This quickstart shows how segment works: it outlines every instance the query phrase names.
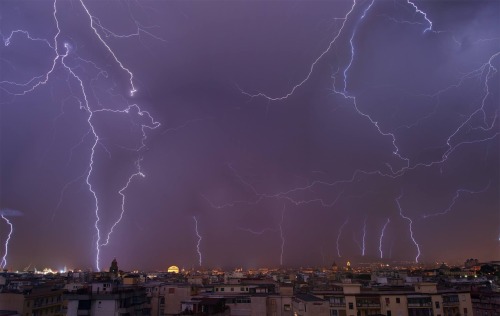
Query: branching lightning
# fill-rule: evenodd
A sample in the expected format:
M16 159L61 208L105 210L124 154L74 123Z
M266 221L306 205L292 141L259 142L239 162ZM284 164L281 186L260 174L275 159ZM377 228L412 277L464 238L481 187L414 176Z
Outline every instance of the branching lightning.
M349 93L348 89L349 79L349 72L356 56L354 41L359 27L374 5L376 0L368 1L368 4L354 0L352 6L345 16L342 25L329 44L310 65L309 71L302 80L291 88L286 94L279 96L274 96L261 92L253 94L240 89L241 93L252 98L261 97L270 102L275 101L284 101L290 97L309 80L319 61L336 46L336 43L344 32L349 32L350 57L343 70L339 69L332 75L333 83L333 92L351 102L356 112L361 116L369 120L381 136L390 137L394 148L393 153L399 160L403 162L403 166L397 169L387 163L388 171L376 170L368 171L359 169L354 171L350 179L329 182L323 181L314 181L306 185L275 194L254 193L259 197L257 203L264 197L283 198L294 192L312 189L316 185L330 186L332 187L352 183L362 175L386 177L394 179L400 178L410 171L420 168L427 168L446 163L449 157L459 149L466 145L488 142L497 139L500 133L496 128L498 121L498 109L493 120L488 121L485 109L486 100L491 96L491 78L497 73L497 69L493 66L493 61L500 56L500 51L493 54L480 67L465 74L455 83L427 97L436 98L448 90L459 88L467 79L478 78L485 82L481 100L477 107L471 112L466 114L446 140L446 149L439 159L428 162L412 162L401 153L397 143L398 141L395 131L387 131L369 114L362 111L358 106L356 96ZM452 32L437 31L433 30L433 23L426 12L422 11L413 1L407 0L405 6L410 6L418 16L422 17L423 21L416 21L398 20L392 17L384 16L395 22L425 27L422 34L430 32L435 34ZM420 248L414 237L412 219L404 215L399 202L400 196L396 201L402 218L409 221L409 229L411 238L417 249L417 255L415 259L417 263L420 255ZM467 190L459 189L456 194L450 206L444 210L423 215L424 219L431 216L444 215L448 213L462 193L479 193ZM456 140L465 129L492 132L484 135L480 138ZM291 200L296 204L320 201L324 207L326 205L321 198L305 201L299 201ZM363 244L360 248L363 256L365 252L364 238L366 234L366 220L363 230ZM472 126L472 120L478 118L482 120L482 125L478 127ZM417 125L423 120L428 118L432 113L420 119L413 125L405 128L410 128ZM343 85L340 89L335 86L339 75ZM355 20L353 26L349 26L348 21ZM356 10L357 6L365 6L361 10ZM337 250L339 257L338 242L337 237ZM229 204L225 206L234 206L234 204ZM356 12L360 12L357 18ZM341 198L342 193L337 197Z
M425 219L431 217L442 215L444 215L451 211L453 207L456 203L460 196L465 193L472 194L477 194L482 193L488 190L490 186L490 184L488 184L488 186L479 191L474 191L465 189L461 189L457 190L455 194L452 199L452 200L449 206L443 210L440 211L436 211L429 214L424 214L422 217Z
M67 42L60 43L61 26L59 22L58 1L54 0L52 13L56 29L57 30L53 38L52 43L48 40L34 37L24 30L13 30L8 37L3 37L4 46L10 45L14 37L22 35L32 41L42 42L54 51L54 55L50 68L46 73L36 76L25 82L4 81L0 82L0 89L13 96L20 96L25 95L46 84L58 65L67 71L69 77L73 78L79 86L79 93L83 99L73 95L78 101L80 108L85 110L87 114L87 121L90 131L82 137L82 143L84 137L90 134L94 137L90 152L90 157L85 180L94 201L94 211L96 219L94 226L98 235L95 244L96 254L95 265L97 270L100 270L100 259L101 247L109 244L112 233L123 217L125 210L125 191L136 176L145 177L140 165L141 157L136 162L136 172L130 175L127 182L118 192L122 199L121 207L119 216L107 232L101 231L100 224L100 210L99 195L94 188L92 181L96 159L96 146L104 146L101 141L103 137L98 134L94 124L95 116L100 112L114 113L118 115L128 115L132 112L141 117L145 117L148 122L141 125L142 136L140 146L132 149L138 153L146 147L145 142L147 138L146 130L151 130L160 126L147 111L143 111L137 104L127 105L122 109L114 109L103 106L98 98L92 93L97 100L96 106L91 105L89 98L89 89L93 91L91 85L97 78L92 79L87 83L77 72L77 67L70 66L67 60L73 53L73 46ZM140 32L147 34L157 39L163 40L153 35L136 21L137 33L126 36L120 36L104 27L98 19L92 15L83 0L78 1L88 18L89 26L98 40L105 48L113 60L128 77L129 85L129 94L132 98L137 91L134 81L134 73L124 65L117 55L104 39L100 31L107 37L111 36L121 38L126 38L133 35L138 36ZM96 63L81 58L75 55L73 60L87 63L100 70L97 77L107 78L107 72L99 68ZM63 195L68 186L82 177L78 177L64 186L56 210L57 210L62 202ZM106 151L110 152L104 147Z
M288 98L293 95L295 91L308 81L311 76L316 65L331 49L334 45L337 40L341 35L347 21L349 17L353 11L356 5L356 1L354 0L353 4L351 8L347 13L344 18L342 18L343 22L339 30L333 39L329 44L327 48L314 60L309 69L309 71L303 80L295 85L288 93L282 96L278 97L271 97L263 93L253 94L244 91L240 89L242 93L250 97L263 97L271 101L279 101L284 100Z
M445 165L451 157L467 145L497 141L500 134L497 108L493 116L488 113L490 109L487 102L498 94L493 77L499 73L495 65L500 55L499 51L481 60L453 83L430 94L416 92L418 96L435 100L434 110L396 128L384 125L360 103L362 98L349 89L355 81L351 77L357 59L363 53L356 44L364 22L377 4L376 0L353 0L333 37L325 49L308 65L306 73L281 95L265 92L250 93L238 87L242 94L251 98L262 98L270 102L285 102L308 83L320 64L332 51L344 43L349 50L332 77L332 93L351 106L355 113L376 129L377 135L393 144L390 150L398 162L397 167L387 161L384 167L373 170L355 169L345 177L327 180L323 177L309 180L301 185L287 186L267 192L237 171L230 163L228 167L251 198L215 204L208 196L202 195L214 209L234 207L240 204L256 205L266 200L288 201L297 206L316 204L329 209L343 199L347 199L352 185L369 177L378 177L396 180L415 170ZM82 169L85 173L65 184L61 191L57 205L52 215L52 221L63 201L64 195L69 186L84 178L91 196L95 218L95 268L100 271L100 260L102 248L110 245L111 236L125 215L126 192L135 178L146 177L141 167L142 154L146 147L148 132L161 126L150 114L136 104L131 104L127 101L138 93L138 89L132 68L123 63L119 53L108 42L109 37L119 40L146 35L151 38L165 42L163 38L154 34L152 30L155 26L147 26L137 21L130 11L135 27L135 32L125 34L112 30L89 10L84 0L76 1L84 16L88 30L105 50L116 67L127 80L126 89L127 97L120 96L124 103L115 108L100 100L92 86L99 79L108 78L108 73L96 62L78 57L72 42L64 42L64 29L58 0L53 0L54 37L49 39L33 36L27 30L17 29L1 35L5 48L19 39L29 40L49 49L51 62L44 71L27 80L16 81L8 80L0 81L0 90L14 98L26 95L50 82L59 68L66 72L71 97L76 99L85 116L88 126L80 142L71 149L69 160L73 157L73 149L92 138L89 153L88 167ZM137 153L134 171L124 174L116 192L122 198L118 217L112 220L110 228L105 228L100 192L94 178L100 158L101 148L112 158L111 152L105 144L106 135L99 134L96 122L104 113L119 116L140 117L148 122L140 124L141 140L139 145L126 149ZM440 155L424 162L412 157L401 143L402 129L409 130L434 117L440 108L441 97L451 90L460 88L472 79L480 81L481 93L471 108L465 110L448 131L439 147ZM411 28L423 29L422 37L443 36L448 32L435 31L431 15L419 8L418 1L401 0L401 5L414 13L415 22L382 14L378 16ZM423 219L448 215L464 195L483 193L489 189L489 185L481 190L457 189L448 206L443 209L435 209L420 215ZM237 228L252 234L261 235L267 232L280 232L281 244L280 265L283 265L285 238L283 227L285 212L285 203L278 227L255 230L247 228ZM395 199L400 217L408 222L409 235L417 251L415 262L419 261L421 251L413 230L414 219L405 214L401 205L402 195ZM354 239L364 257L366 252L367 219L365 216L362 232L362 242L359 243L359 229ZM202 238L198 230L198 219L193 215L200 267L202 263L202 254L200 248ZM195 122L213 118L207 117L188 121L181 125L165 129L162 134L177 131ZM340 243L342 231L352 217L350 213L339 229L336 241L337 253L341 258ZM1 217L12 227L5 245L5 255L0 263L0 267L5 268L9 241L14 227L2 213ZM383 256L382 246L385 231L390 221L388 217L381 231L378 248L381 260ZM89 80L81 72L87 67L91 67L98 74ZM333 193L324 198L315 191L318 187L331 189ZM461 46L452 33L451 39ZM303 198L301 193L314 194ZM64 115L63 103L60 116ZM71 91L77 85L79 91Z

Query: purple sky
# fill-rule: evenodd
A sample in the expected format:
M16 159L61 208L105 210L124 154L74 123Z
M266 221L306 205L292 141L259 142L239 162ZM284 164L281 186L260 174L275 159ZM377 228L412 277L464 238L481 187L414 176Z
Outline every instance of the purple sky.
M425 262L500 259L499 130L500 3L496 1L383 1L227 1L13 1L0 2L0 147L0 212L15 226L6 256L8 269L22 269L27 266L97 268L107 269L114 256L123 269L164 269L173 264L187 268L202 266L269 266L327 265L348 260L358 262L403 260ZM0 256L10 227L0 218Z

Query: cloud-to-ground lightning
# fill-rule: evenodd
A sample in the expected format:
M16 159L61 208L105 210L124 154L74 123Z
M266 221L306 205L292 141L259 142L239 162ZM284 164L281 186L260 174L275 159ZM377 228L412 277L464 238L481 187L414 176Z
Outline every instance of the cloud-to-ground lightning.
M487 170L498 156L499 123L498 74L500 38L497 31L488 30L490 19L476 28L472 18L461 20L452 13L443 19L443 6L414 0L396 0L392 3L374 0L353 0L340 4L328 4L325 19L341 15L333 30L303 19L306 42L299 34L277 29L274 39L257 36L266 43L265 54L255 54L253 61L266 67L247 70L236 53L228 60L222 51L223 64L212 63L217 70L196 82L203 89L186 89L186 77L192 83L190 64L181 61L193 51L191 46L160 49L170 32L183 34L183 27L164 29L166 23L178 23L174 16L156 24L142 4L125 1L112 8L81 0L68 4L60 0L52 0L39 20L45 27L39 31L16 19L11 30L3 26L0 33L5 53L0 60L5 69L0 78L0 105L23 120L20 129L9 122L2 129L19 132L21 140L52 117L52 131L39 133L30 148L48 170L60 170L49 158L62 158L65 169L47 179L56 186L37 199L56 199L47 203L53 221L63 221L77 208L67 207L67 214L61 214L68 201L65 195L77 181L86 190L79 207L91 212L92 234L88 239L93 265L97 271L127 224L130 208L139 203L132 195L139 186L166 184L179 169L187 171L174 189L185 194L147 195L162 200L166 210L177 209L188 194L201 195L214 210L213 216L230 213L222 219L238 223L230 226L246 234L259 235L259 242L270 238L281 245L280 265L293 257L286 241L288 224L295 220L316 221L337 226L336 255L346 257L355 253L358 259L369 260L372 254L385 260L392 257L394 241L387 233L403 236L407 247L394 247L394 258L408 257L419 263L433 250L424 244L420 224L429 219L455 220L454 213L468 211L460 203L484 202L484 213L497 206L491 193L499 187L494 173ZM193 214L187 216L187 233L197 241L198 265L210 263L209 239L201 239L214 223ZM331 230L317 229L308 232L306 237L326 239L328 250L336 246ZM216 117L218 124L203 124L201 137L176 132ZM208 81L218 83L222 102L205 96ZM245 82L238 91L215 78L223 73L231 80ZM154 147L161 141L152 137L155 133L179 138L167 146ZM494 6L469 4L450 10L456 13L471 7L478 12ZM153 165L166 174L141 182ZM151 58L143 58L133 44L156 47L149 51ZM29 53L36 63L23 65L14 54ZM17 133L5 133L7 141L1 144L8 149L18 140ZM206 34L190 32L218 45L207 23ZM419 210L406 198L417 195L426 207ZM282 213L270 223L266 216L284 203ZM124 9L126 22L113 20L114 9ZM27 172L10 169L9 158L1 166L29 179ZM252 43L250 38L243 43L260 52L261 42ZM40 186L44 173L33 174L34 185ZM249 225L239 222L240 211L244 219L256 212ZM31 192L29 187L16 180L13 187ZM6 195L5 204L16 207L16 198ZM270 82L269 86L252 89L252 82ZM177 49L183 53L173 59L164 57ZM296 207L296 212L284 211L287 202ZM290 78L276 71L286 65ZM178 113L194 115L192 120L176 117ZM141 102L150 102L154 107L148 113ZM491 223L493 242L499 228ZM281 90L282 80L290 80L288 88ZM209 17L204 11L193 24ZM242 35L254 35L253 30L241 29ZM346 236L354 240L353 249L349 249ZM164 101L174 99L175 106L164 106ZM16 250L11 245L9 267ZM154 202L144 201L145 213ZM201 65L214 56L201 56ZM274 78L266 78L275 64ZM22 230L16 224L15 241ZM44 112L49 118L30 115ZM291 54L280 60L284 49ZM422 189L422 181L434 184ZM263 104L268 112L262 121Z
M362 243L362 256L365 256L366 246L366 230L367 222L367 218L365 218L363 226L363 230Z
M413 227L412 228L413 223L412 219L407 216L403 215L403 210L400 203L400 199L402 198L402 195L401 195L395 199L395 201L399 211L399 214L401 217L409 222L409 229L410 237L416 248L417 252L415 259L415 262L418 263L418 258L419 258L421 254L420 247L416 240L414 236Z
M197 242L196 249L198 256L199 260L199 265L201 268L202 264L202 255L200 247L202 239L202 237L199 232L198 227L198 221L196 217L197 216L194 216L192 217L195 223L195 233L198 239Z
M339 228L336 240L336 248L338 257L341 258L340 245L340 240L342 233L343 228L345 227L348 222L349 219L347 218Z
M93 105L90 97L97 98L93 92L92 83L96 78L91 79L89 83L78 71L84 65L73 66L69 59L90 64L94 68L99 69L96 63L80 58L73 50L73 45L61 40L62 27L59 20L58 1L54 0L52 13L56 31L51 41L31 36L29 32L22 30L12 31L9 36L3 38L5 47L12 44L14 37L23 35L29 40L43 43L53 50L54 54L50 68L44 73L36 76L25 82L17 82L5 80L0 83L0 88L8 94L15 96L23 96L48 83L58 66L64 69L70 78L74 79L79 89L78 94L81 96L73 95L87 114L87 122L90 130L84 137L89 134L93 136L93 140L90 150L90 157L85 180L94 201L95 227L97 236L95 244L96 255L95 262L96 269L100 271L100 255L102 246L108 245L113 231L123 217L125 210L125 191L136 176L144 177L140 164L140 157L136 163L136 172L128 176L128 181L117 193L123 198L118 219L114 221L109 230L105 231L99 226L101 221L99 195L92 181L95 167L97 146L103 146L102 142L103 138L96 129L95 122L96 116L101 112L113 113L117 115L136 115L144 118L147 122L141 124L141 141L139 146L132 149L139 154L145 148L146 134L147 129L152 130L161 125L153 119L149 112L142 110L137 104L129 105L124 97L119 109L104 106L98 98L97 105ZM91 31L112 59L128 77L129 90L128 95L133 98L137 91L134 81L134 74L120 59L113 49L104 39L100 31L104 33L106 37L118 35L103 27L101 22L91 14L84 1L80 0L79 4L85 13ZM70 184L79 179L79 177L64 186L56 209L60 206L64 192ZM137 23L138 32L152 35ZM98 76L108 77L106 71L100 69Z
M0 262L0 268L5 269L7 265L7 260L9 244L13 231L14 230L13 225L10 220L6 218L4 214L1 214L1 218L9 225L10 229L7 237L4 244L4 254L1 261Z
M284 204L283 207L281 214L281 220L279 226L281 242L280 264L280 266L283 266L283 256L284 252L285 240L283 229L283 225L285 212L286 208L286 204Z
M365 219L363 223L362 234L362 239L361 244L358 240L355 235L355 232L353 232L353 239L356 244L360 250L362 256L365 256L366 246L366 239L367 219L365 216Z
M384 225L381 231L381 234L379 240L379 248L380 258L383 259L383 251L382 247L384 235L385 231L387 227L390 222L390 218L387 218L387 220Z

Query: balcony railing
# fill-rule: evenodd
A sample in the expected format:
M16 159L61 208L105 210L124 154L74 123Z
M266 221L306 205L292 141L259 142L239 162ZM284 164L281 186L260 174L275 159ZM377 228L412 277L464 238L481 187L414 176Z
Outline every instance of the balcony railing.
M432 302L428 302L412 303L408 302L408 307L419 307L432 308Z
M372 303L356 303L356 305L359 309L359 307L366 308L380 308L381 304L379 303L375 303L376 302Z

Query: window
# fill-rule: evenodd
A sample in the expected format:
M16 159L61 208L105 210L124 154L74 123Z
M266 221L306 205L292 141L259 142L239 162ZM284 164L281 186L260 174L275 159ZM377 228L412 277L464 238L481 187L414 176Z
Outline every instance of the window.
M467 308L464 308L464 316L467 316L468 315L468 311Z
M386 297L388 298L385 298L385 303L387 307L390 303L390 298Z
M215 289L217 293L219 290L220 289L216 287Z
M221 292L225 290L225 288L221 288L220 290Z
M168 290L168 294L175 294L175 288L169 288Z
M396 303L400 304L398 303L400 303L400 299L398 296L396 299Z
M330 316L338 316L338 310L330 310Z
M284 311L291 311L291 307L290 304L284 304L284 308L283 306Z
M234 290L233 286L231 289L232 293Z
M435 307L436 309L440 309L440 302L439 301L435 301Z
M387 316L392 316L392 314L390 310L387 310Z
M244 291L244 287L242 287L241 286L240 291Z
M351 309L352 311L353 307L353 303L351 302L347 305L349 305L349 309Z

